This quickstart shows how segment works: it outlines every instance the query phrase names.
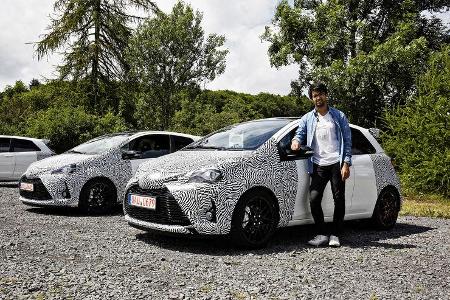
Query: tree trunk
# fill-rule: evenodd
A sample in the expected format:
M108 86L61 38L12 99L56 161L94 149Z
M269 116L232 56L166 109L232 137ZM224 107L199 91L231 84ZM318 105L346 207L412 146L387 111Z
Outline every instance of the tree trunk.
M97 105L99 89L98 83L99 71L99 63L100 41L100 27L101 19L100 21L101 13L101 0L96 0L93 14L94 28L94 41L92 61L92 65L91 82L93 94L91 97L91 106L94 110Z
M350 58L348 61L352 58L356 57L356 35L357 31L358 11L358 1L352 0L349 2L349 6L350 22L351 22L350 27L350 41L349 45L350 49Z

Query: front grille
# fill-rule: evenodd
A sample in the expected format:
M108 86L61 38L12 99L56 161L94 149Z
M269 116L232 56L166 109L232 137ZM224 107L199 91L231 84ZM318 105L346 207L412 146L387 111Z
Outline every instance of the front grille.
M191 224L188 218L183 212L181 208L168 189L159 189L145 190L136 185L131 187L127 192L124 204L125 212L131 217L142 221L167 225L177 225L186 226ZM156 209L154 210L133 206L129 205L128 200L128 194L131 193L146 196L156 197Z
M42 182L41 179L37 178L27 178L26 176L22 176L22 177L19 182L31 183L33 184L33 188L34 190L32 192L28 191L20 190L20 196L21 196L27 199L36 200L51 200L52 198L49 193L48 191Z

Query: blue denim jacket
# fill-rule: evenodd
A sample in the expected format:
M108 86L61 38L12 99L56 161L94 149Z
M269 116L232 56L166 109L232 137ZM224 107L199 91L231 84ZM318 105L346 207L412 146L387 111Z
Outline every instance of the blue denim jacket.
M351 166L351 151L352 147L351 132L348 121L344 113L334 108L329 107L329 112L335 122L336 134L339 143L340 153L340 163L346 162ZM302 145L312 147L313 138L315 133L318 117L315 109L306 114L300 119L298 128L293 139L298 141ZM313 161L311 156L308 163L308 172L312 175L313 165Z

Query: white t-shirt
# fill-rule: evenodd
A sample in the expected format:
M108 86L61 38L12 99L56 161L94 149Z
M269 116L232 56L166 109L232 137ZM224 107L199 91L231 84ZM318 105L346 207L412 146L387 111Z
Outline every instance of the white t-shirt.
M318 120L312 144L312 147L314 151L313 162L321 166L326 166L334 164L340 161L339 152L339 145L336 134L335 125L332 117L328 111L327 114L323 116L319 113L317 114Z

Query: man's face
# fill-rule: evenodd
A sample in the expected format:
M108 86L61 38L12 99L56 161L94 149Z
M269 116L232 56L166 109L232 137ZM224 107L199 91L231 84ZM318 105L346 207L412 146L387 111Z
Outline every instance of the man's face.
M326 106L327 104L327 94L323 93L325 92L316 91L312 91L312 100L314 104L317 108L321 108Z

